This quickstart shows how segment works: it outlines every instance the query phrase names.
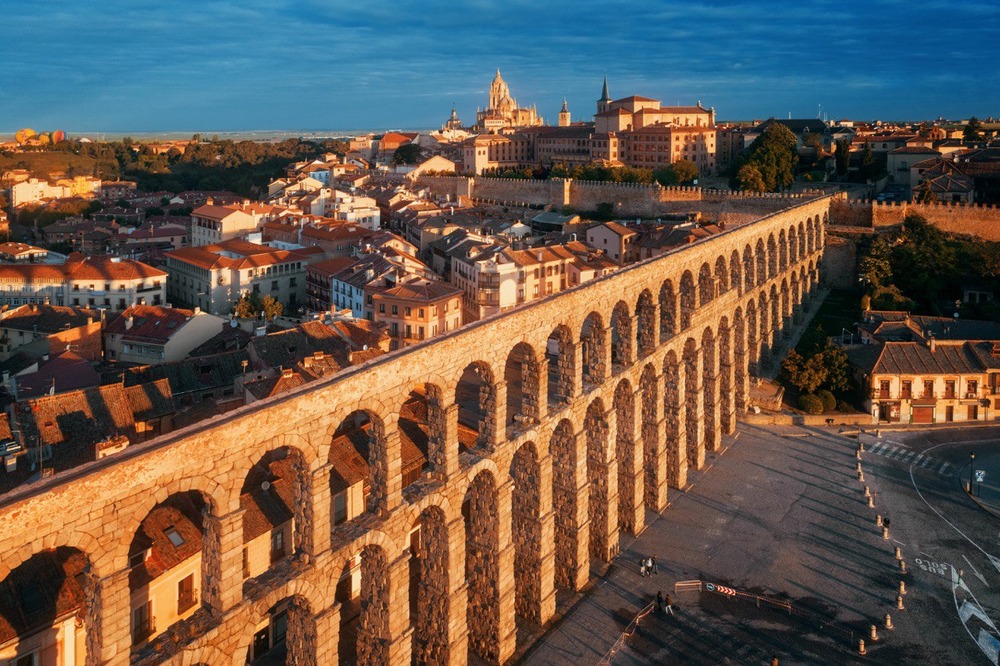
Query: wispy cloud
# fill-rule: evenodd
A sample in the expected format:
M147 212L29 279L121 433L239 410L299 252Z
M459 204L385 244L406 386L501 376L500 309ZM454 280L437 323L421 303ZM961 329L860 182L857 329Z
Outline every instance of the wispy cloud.
M4 10L0 57L4 72L0 131L27 125L101 130L431 126L441 123L455 102L462 117L470 118L481 104L495 67L502 69L520 103L536 103L542 114L553 119L565 95L576 118L592 115L603 75L608 74L614 95L645 94L671 103L701 101L716 108L721 118L749 118L783 114L814 115L819 103L840 117L920 117L990 115L1000 106L1000 46L995 38L1000 4L929 1L916 10L903 0L823 0L801 3L706 0L697 3L663 0L651 4L620 0L506 0L435 0L364 3L322 0L201 0L195 4L178 0L69 0L53 8L16 1Z

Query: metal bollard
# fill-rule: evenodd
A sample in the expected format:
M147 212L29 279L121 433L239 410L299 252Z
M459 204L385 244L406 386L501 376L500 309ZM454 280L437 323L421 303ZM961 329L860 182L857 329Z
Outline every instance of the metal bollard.
M876 519L876 525L880 527L884 526L883 525L883 519L881 514L877 514Z
M868 500L868 504L869 508L874 508L874 499L873 497L869 497Z
M899 562L899 568L901 573L905 574L906 572L906 565L905 560L900 559Z
M862 466L860 461L859 461L856 466L856 469L858 473L862 473Z
M864 489L864 497L866 498L870 498L871 496L870 487L866 485Z
M899 610L903 610L905 609L902 596L898 595L897 597L897 601L896 608Z
M858 479L860 482L864 482L864 476L863 471L858 471Z
M877 633L877 629L876 625L872 624L870 627L870 640L873 642L877 641L878 639Z
M899 595L905 595L907 594L905 585L905 581L900 580L899 585Z
M882 531L882 535L884 540L889 540L889 532L888 528L883 526Z
M865 655L866 653L865 643L863 639L859 639L858 648L858 653L861 655Z
M859 438L859 441L858 450L864 453L865 449L863 442L860 441L860 436Z
M856 459L861 460L862 458L860 449L856 451Z
M887 613L885 616L885 628L888 630L892 630L893 628L892 622L891 615Z
M777 656L773 656L771 662L771 666L779 666L779 660Z
M894 553L896 559L898 560L902 560L901 549L898 545L897 547L896 545Z

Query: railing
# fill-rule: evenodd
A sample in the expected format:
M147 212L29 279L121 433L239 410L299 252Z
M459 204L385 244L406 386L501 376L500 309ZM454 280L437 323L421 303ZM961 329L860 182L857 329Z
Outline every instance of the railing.
M137 645L148 639L156 630L156 626L155 617L148 617L133 628L133 645Z
M198 599L198 590L192 590L189 592L180 594L178 598L178 613L182 613L196 604Z
M971 391L967 391L965 395L965 399L976 399L979 397L978 392L979 391L975 391L969 390Z

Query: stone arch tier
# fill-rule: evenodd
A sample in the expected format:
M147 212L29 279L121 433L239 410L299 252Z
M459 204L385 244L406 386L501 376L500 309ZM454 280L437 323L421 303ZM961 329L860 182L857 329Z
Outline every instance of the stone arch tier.
M819 279L829 198L790 200L790 207L513 310L380 357L302 387L125 449L121 454L68 470L0 496L0 573L6 574L36 553L67 544L86 552L101 602L98 644L103 662L119 664L128 648L127 542L148 510L171 493L194 491L205 497L222 573L218 601L212 604L207 629L178 647L193 659L225 644L227 656L245 648L246 628L278 601L294 593L308 600L308 612L316 622L317 661L336 664L339 616L331 584L348 560L372 544L382 549L389 600L386 624L376 628L390 663L409 663L420 621L409 612L410 532L422 511L438 506L441 513L426 517L426 533L447 531L448 570L464 569L469 559L462 505L475 476L489 470L490 481L478 480L480 502L497 520L474 535L476 543L495 543L496 559L486 562L489 575L467 589L461 572L435 582L424 594L435 599L437 618L448 617L446 632L429 650L459 664L472 652L491 661L505 662L515 653L516 579L511 524L516 486L508 474L517 451L531 441L539 471L540 568L543 572L540 608L547 609L547 575L556 589L579 590L587 584L591 559L608 560L618 552L620 491L641 488L625 508L663 506L667 487L684 487L688 466L700 466L708 433L703 418L706 399L720 402L730 385L735 419L745 411L748 388L760 358L813 294ZM270 451L283 447L295 450L295 479L300 488L296 556L259 579L243 581L241 494L250 469ZM349 413L369 412L382 424L372 484L378 509L332 528L330 485L333 436ZM414 388L424 386L435 405L427 474L403 492L399 421ZM538 367L537 411L510 440L504 435L510 390L504 378L508 354L520 342L533 351ZM612 369L612 324L618 303L621 330L628 319L628 351ZM477 388L467 395L476 420L461 419L462 373L471 366L479 369ZM635 453L629 485L621 485L616 453L621 432ZM706 264L711 270L712 299L702 302L698 277ZM717 402L714 436L720 438L731 407ZM283 595L261 609L255 606L271 584ZM623 390L616 410L615 393L626 379L633 398L629 407ZM775 240L774 275L768 273L770 237ZM548 341L556 330L560 352L550 355ZM704 330L713 330L712 344L705 345ZM472 588L485 603L469 602ZM549 392L554 373L560 386Z

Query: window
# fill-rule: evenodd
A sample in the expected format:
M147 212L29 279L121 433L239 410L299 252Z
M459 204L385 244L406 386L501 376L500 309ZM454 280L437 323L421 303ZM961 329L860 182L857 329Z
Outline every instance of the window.
M347 496L346 491L334 495L333 502L333 519L334 525L339 525L347 520Z
M271 291L277 291L279 287L278 286L278 282L279 281L275 280L271 282Z
M384 313L386 312L384 303L380 303L379 306L379 311L380 313Z
M11 666L38 666L38 652L32 652L32 653L20 656L10 662Z
M147 554L147 550L142 550L136 553L130 554L129 559L129 567L134 568L139 566L144 563Z
M276 529L271 536L271 563L273 563L285 556L284 541L284 531L281 529Z
M391 306L391 313L394 315L398 315L399 311L398 310L398 306L394 304L394 305Z
M174 547L179 547L185 543L184 539L176 530L172 525L164 530L165 535Z
M194 574L191 574L178 582L178 615L194 606L196 602L196 596L194 588Z

